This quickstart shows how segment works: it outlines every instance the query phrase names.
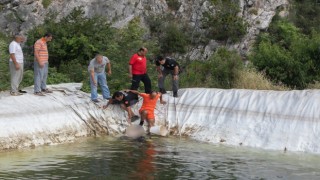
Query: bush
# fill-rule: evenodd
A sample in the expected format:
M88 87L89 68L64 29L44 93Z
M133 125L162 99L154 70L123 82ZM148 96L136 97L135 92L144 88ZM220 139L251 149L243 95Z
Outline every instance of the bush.
M237 53L233 51L229 51L224 48L220 48L210 57L208 61L201 62L197 61L191 62L185 69L185 71L181 78L180 82L182 87L204 87L225 88L232 88L233 83L236 78L238 71L242 69L242 64L241 57Z
M48 8L52 1L53 0L42 0L42 4L45 9Z
M319 67L320 57L319 55L320 51L320 33L314 33L310 36L305 35L291 23L281 20L276 20L271 27L270 32L261 34L259 38L253 54L250 59L259 70L265 72L268 77L277 83L282 83L293 88L304 89L309 83L320 79L320 65Z
M179 10L179 9L181 5L181 3L177 0L166 0L167 4L169 8L175 11Z
M202 20L203 24L203 28L208 31L208 38L215 39L221 41L229 41L233 43L240 41L242 37L246 34L248 24L242 19L244 18L237 16L240 10L239 5L231 0L217 1L212 0L211 2L215 5L216 12L213 14L209 11L203 13L203 18Z
M10 80L9 63L9 54L8 52L9 40L5 35L0 33L0 91L7 90L10 86Z

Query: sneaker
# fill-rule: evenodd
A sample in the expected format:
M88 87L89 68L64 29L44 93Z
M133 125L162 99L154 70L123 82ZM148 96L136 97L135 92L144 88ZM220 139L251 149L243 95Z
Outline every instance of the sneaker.
M10 95L15 96L19 96L24 94L17 92L16 92L10 92Z
M34 95L41 96L46 96L41 92L35 92Z
M19 90L19 93L27 93L27 91L21 90Z
M96 103L101 102L97 99L92 99L92 101Z
M44 93L52 93L52 91L48 89L42 89L41 91Z
M173 92L173 97L178 97L178 96L177 92Z

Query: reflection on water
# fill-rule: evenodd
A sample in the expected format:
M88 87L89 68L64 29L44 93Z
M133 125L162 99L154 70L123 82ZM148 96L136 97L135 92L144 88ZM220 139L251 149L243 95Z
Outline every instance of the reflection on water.
M202 143L187 139L173 138L153 138L144 142L141 142L109 137L102 138L90 138L82 140L78 143L53 146L7 152L0 152L0 179L109 179L320 179L320 156L301 154L264 151L245 148L228 147Z

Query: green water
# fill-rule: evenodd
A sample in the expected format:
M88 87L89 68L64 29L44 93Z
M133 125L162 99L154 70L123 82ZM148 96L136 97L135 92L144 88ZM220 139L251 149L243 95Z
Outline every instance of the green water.
M276 151L265 151L240 147L229 147L197 142L189 139L181 138L154 138L145 142L139 142L108 137L101 138L88 138L75 143L53 146L38 147L34 149L17 150L9 152L0 152L0 179L166 179L234 179L288 179L292 180L297 179L320 179L320 156L297 153L285 153Z

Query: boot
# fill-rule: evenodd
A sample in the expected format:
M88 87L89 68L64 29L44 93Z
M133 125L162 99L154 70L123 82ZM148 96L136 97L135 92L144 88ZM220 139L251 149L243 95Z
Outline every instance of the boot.
M178 97L178 96L177 92L173 92L173 97Z

